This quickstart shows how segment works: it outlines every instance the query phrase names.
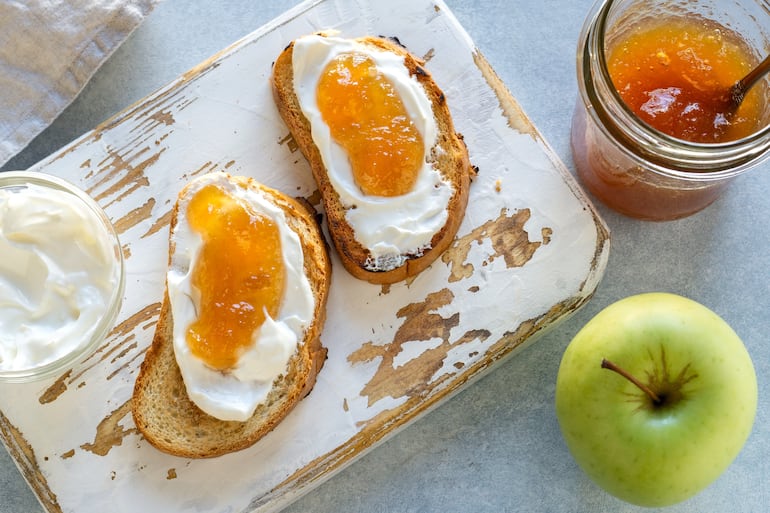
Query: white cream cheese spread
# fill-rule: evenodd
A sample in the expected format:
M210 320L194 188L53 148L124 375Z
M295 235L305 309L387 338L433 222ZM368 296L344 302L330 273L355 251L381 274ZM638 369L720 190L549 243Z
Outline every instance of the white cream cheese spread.
M0 371L21 371L48 365L89 343L110 305L113 294L121 279L120 257L116 257L114 241L97 215L76 196L68 192L31 183L0 188Z
M298 234L288 227L284 212L256 189L237 186L228 180L226 174L217 172L205 175L195 181L180 201L175 229L171 234L173 249L167 279L168 291L174 323L173 342L176 360L180 368L188 395L195 404L208 414L223 420L246 421L266 398L276 377L286 372L289 359L297 350L297 345L303 343L305 330L313 320L315 301L309 280L305 274L303 251ZM186 336L189 326L197 317L198 291L192 284L192 273L202 247L202 237L191 228L186 218L187 205L195 192L210 184L214 184L233 197L241 201L257 214L267 216L275 222L279 230L285 276L285 287L278 314L274 320L267 314L263 325L254 332L252 345L239 355L238 362L233 368L223 371L213 369L191 352Z
M390 52L377 50L353 40L330 36L308 35L295 40L292 54L294 86L303 113L310 123L313 140L319 150L330 181L335 189L346 212L346 219L359 243L370 251L371 256L367 264L369 271L388 271L403 264L408 255L420 255L429 248L432 238L446 223L448 212L447 207L454 189L428 161L436 144L438 130L430 101L420 83L409 74L402 57ZM365 195L355 182L348 157L344 149L334 141L319 109L316 95L319 79L330 61L341 53L360 52L371 57L379 71L393 84L413 122L424 140L426 159L418 173L417 181L411 191L399 196L386 197Z

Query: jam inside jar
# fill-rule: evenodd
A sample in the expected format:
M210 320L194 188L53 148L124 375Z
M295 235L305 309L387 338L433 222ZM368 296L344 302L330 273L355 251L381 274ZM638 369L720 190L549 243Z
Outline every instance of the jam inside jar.
M672 16L634 27L633 32L613 44L607 56L608 71L616 89L625 103L643 121L669 135L692 142L717 143L740 139L749 135L761 127L761 89L751 89L739 107L734 108L729 92L731 86L751 71L757 63L738 35L721 25L698 18Z
M683 3L661 1L603 0L595 5L582 30L578 58L578 84L580 92L573 119L571 139L573 155L579 178L589 191L610 207L626 215L649 220L677 219L697 212L716 200L733 178L762 161L770 150L770 87L766 79L753 87L738 110L732 109L724 92L758 63L770 41L770 16L758 0L703 1Z

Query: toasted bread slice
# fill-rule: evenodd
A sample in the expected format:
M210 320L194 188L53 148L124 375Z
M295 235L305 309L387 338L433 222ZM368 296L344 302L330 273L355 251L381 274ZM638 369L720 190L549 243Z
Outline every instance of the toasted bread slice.
M394 283L416 275L428 267L451 244L463 219L468 199L470 183L476 172L469 160L468 151L461 135L456 132L444 94L424 67L424 62L410 53L395 40L372 37L365 37L354 40L375 50L391 52L403 57L404 65L410 76L417 80L425 92L431 105L438 132L436 141L428 157L433 168L439 171L444 181L451 184L453 191L446 207L447 214L445 223L432 237L428 246L399 256L400 265L389 269L371 269L371 252L357 240L355 232L346 219L348 209L341 203L339 195L331 182L321 154L313 139L310 122L304 114L294 86L293 65L293 55L294 41L280 54L274 64L271 80L274 97L279 113L287 125L295 141L310 165L317 185L321 194L329 231L334 245L346 270L357 278L376 284Z
M321 345L320 334L324 324L331 269L326 245L314 218L305 206L279 192L263 186L250 179L241 177L228 177L233 181L259 190L284 212L289 228L299 235L303 252L304 268L315 299L314 316L288 363L286 372L275 379L267 398L245 422L221 420L205 413L189 399L173 346L173 329L174 321L167 287L152 344L147 351L135 383L132 401L132 411L135 424L147 441L164 452L187 458L208 458L247 448L273 429L313 388L317 374L323 365L326 357L326 349ZM179 201L172 211L171 230L173 235L178 219ZM173 236L170 240L169 265L174 248Z

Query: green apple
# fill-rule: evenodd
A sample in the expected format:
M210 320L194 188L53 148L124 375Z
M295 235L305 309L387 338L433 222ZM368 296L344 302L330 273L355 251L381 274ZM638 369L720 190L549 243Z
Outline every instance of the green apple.
M644 506L665 506L687 499L713 482L735 459L751 432L757 408L757 381L751 359L742 341L724 320L703 305L681 296L665 293L650 293L628 297L607 307L587 323L572 340L562 358L556 384L556 414L566 443L578 464L594 481L611 494L628 502Z

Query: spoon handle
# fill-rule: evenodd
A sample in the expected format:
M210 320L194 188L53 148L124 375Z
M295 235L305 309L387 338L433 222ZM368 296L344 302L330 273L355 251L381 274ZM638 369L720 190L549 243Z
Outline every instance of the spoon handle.
M770 55L768 55L760 64L744 77L731 87L731 96L735 105L739 105L742 101L747 91L770 70Z

